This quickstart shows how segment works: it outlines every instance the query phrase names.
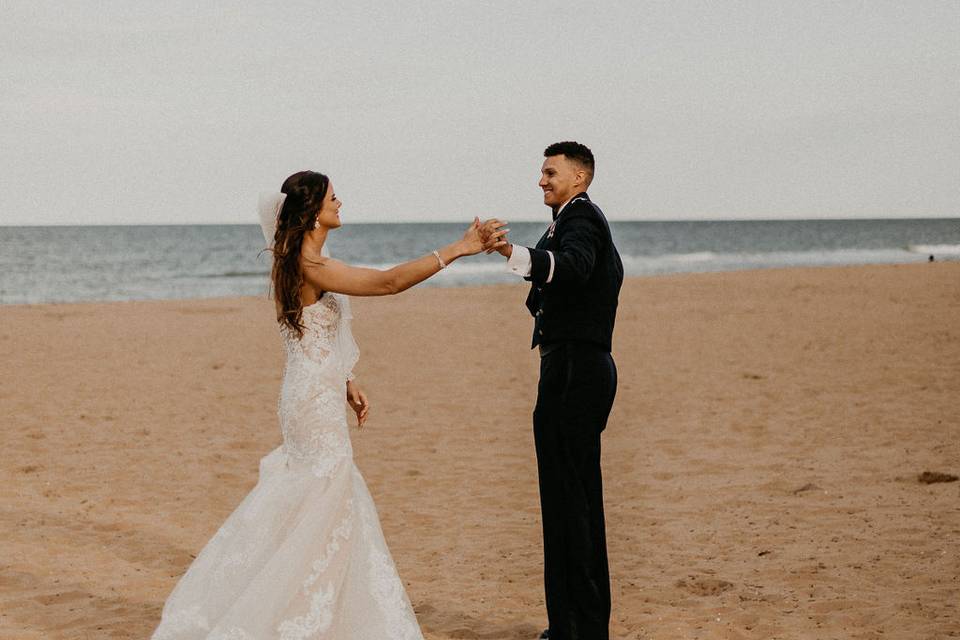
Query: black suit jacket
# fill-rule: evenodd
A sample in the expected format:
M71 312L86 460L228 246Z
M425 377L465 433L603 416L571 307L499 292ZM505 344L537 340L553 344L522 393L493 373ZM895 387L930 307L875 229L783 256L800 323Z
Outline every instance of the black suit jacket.
M623 272L622 262L613 241L608 223L601 210L583 192L574 197L559 214L554 213L554 225L545 232L531 253L531 273L526 279L533 282L526 303L535 320L532 347L567 341L588 342L610 350ZM554 272L550 283L546 283L550 268L549 251L554 256Z

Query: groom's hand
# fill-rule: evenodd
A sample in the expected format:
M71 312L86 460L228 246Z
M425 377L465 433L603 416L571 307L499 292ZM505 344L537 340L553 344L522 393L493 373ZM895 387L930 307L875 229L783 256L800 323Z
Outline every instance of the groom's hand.
M484 245L483 249L487 255L496 251L509 258L511 248L507 236L509 229L500 229L508 223L495 219L487 219L481 226L479 232Z

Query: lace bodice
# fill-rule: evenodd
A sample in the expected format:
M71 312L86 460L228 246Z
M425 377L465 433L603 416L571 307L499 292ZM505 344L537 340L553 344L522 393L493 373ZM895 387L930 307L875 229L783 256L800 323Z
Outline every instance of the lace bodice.
M317 475L326 473L341 460L352 455L346 421L345 404L345 382L352 377L352 370L359 353L351 332L349 299L344 295L328 293L315 303L303 308L304 332L302 338L285 326L281 327L287 358L278 409L285 452L294 460L306 462L314 466Z
M358 350L350 332L349 322L352 317L349 310L349 298L340 294L327 293L316 302L303 308L302 316L304 331L302 338L285 326L281 325L281 331L287 352L288 359L297 357L302 354L318 365L338 364L340 373L345 369L348 377L358 355ZM334 363L335 358L340 362Z

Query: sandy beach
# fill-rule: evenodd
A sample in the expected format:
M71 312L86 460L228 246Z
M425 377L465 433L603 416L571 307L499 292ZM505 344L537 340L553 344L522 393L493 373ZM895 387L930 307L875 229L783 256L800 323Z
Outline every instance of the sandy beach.
M613 598L614 639L938 639L960 636L960 482L921 483L921 471L960 474L960 262L911 265L775 270L627 279L623 290L614 347L620 378L617 400L602 444ZM0 639L149 638L164 600L195 554L255 483L259 460L281 441L275 413L283 359L271 302L258 298L0 307L2 449L0 458ZM369 426L353 435L356 457L378 506L387 539L427 639L532 640L545 624L536 469L530 420L536 389L538 358L528 348L531 323L523 307L524 285L413 290L393 298L354 300L354 330L362 351L356 378L373 402Z

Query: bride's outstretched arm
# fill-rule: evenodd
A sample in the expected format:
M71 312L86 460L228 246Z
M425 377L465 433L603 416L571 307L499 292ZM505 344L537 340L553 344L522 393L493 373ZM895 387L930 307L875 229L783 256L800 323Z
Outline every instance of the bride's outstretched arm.
M385 270L355 267L333 259L325 259L321 262L305 264L304 279L318 291L327 291L355 296L376 296L397 294L427 279L458 258L479 253L490 246L489 238L486 245L481 237L479 219L475 219L474 223L468 228L462 239L439 249L435 254L430 254ZM495 242L508 232L497 227L492 236Z

